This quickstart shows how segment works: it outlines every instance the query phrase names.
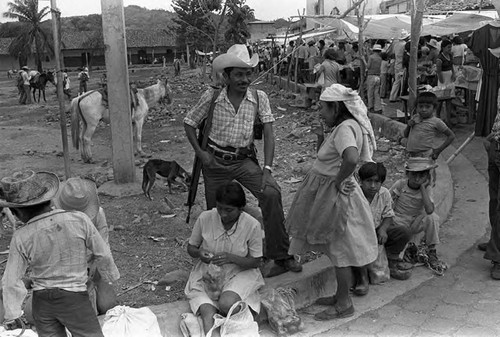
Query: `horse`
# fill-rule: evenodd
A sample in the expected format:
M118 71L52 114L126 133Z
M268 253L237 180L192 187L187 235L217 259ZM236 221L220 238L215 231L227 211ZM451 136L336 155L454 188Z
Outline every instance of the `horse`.
M80 150L82 160L86 163L93 163L91 149L91 140L98 124L101 119L107 123L110 121L109 110L102 104L102 93L98 90L93 90L71 100L71 131L73 147ZM142 89L137 89L137 104L132 108L131 115L136 146L137 153L143 157L147 156L142 149L142 128L149 109L162 101L166 100L167 104L171 104L171 89L167 81L158 80L156 84Z
M31 78L30 79L30 87L33 88L33 100L36 101L36 91L38 88L38 102L40 102L40 94L43 93L43 97L45 103L46 102L45 91L45 89L47 82L51 82L54 86L56 86L55 77L54 78L54 73L50 71L46 73L47 72L40 73L32 71L30 74Z
M13 69L11 69L7 71L7 76L9 79L15 77L13 76L17 74L17 70Z

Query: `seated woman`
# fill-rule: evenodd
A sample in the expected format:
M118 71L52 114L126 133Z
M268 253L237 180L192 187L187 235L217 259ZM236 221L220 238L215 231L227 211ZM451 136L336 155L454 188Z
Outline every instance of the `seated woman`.
M201 213L194 226L188 245L188 254L194 258L199 258L191 273L185 288L185 293L189 300L190 307L195 314L201 316L205 333L209 331L214 323L214 314L218 312L225 316L233 304L239 301L245 301L254 312L258 313L260 309L260 298L257 290L265 283L258 267L263 256L262 233L260 223L254 218L242 210L247 203L243 189L237 182L230 182L219 187L216 192L216 208ZM221 267L223 278L219 295L215 300L213 292L207 293L204 279L211 264Z

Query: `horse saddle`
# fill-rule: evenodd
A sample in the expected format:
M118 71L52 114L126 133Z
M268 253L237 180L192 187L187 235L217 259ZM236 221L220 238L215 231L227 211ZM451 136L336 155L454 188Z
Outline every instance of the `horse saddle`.
M137 96L138 90L135 84L131 84L129 85L131 104L131 109L136 109L139 105L139 101ZM98 90L102 97L102 103L107 109L109 105L108 101L108 97L107 84L103 84L102 88Z
M36 73L36 75L32 76L29 81L31 83L37 83L39 79L41 74L40 73Z

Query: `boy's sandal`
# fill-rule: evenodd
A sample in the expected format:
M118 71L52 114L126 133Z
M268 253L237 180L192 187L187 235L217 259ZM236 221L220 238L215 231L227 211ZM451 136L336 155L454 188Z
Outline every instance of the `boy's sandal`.
M353 316L354 314L354 306L352 305L346 309L342 310L341 311L336 303L333 307L334 308L329 308L314 315L314 319L320 321L324 321L328 320L344 318Z
M331 296L323 297L317 299L315 302L315 304L319 305L328 306L333 306L337 303L337 299L335 295Z

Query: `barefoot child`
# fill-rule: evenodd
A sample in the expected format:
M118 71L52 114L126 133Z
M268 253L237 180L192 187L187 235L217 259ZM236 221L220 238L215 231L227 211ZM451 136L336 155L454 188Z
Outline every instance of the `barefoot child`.
M434 206L432 189L430 185L431 179L430 171L437 166L431 158L409 158L406 165L407 178L400 179L389 189L394 203L393 207L395 215L393 222L397 225L407 227L413 235L423 232L427 248L428 264L431 269L439 268L442 264L438 259L436 250L436 246L439 242L439 219L438 215L434 213L435 208Z
M402 261L399 256L411 238L411 231L405 226L396 224L392 221L395 215L392 206L392 200L390 192L386 187L382 186L386 178L387 171L383 163L378 163L370 162L361 166L358 172L363 193L370 205L374 221L379 245L384 245L387 255L391 277L400 280L407 280L411 275L411 265ZM367 266L361 268L361 274L367 275ZM355 295L359 287L359 283L354 290ZM366 289L368 289L368 284L366 280Z

